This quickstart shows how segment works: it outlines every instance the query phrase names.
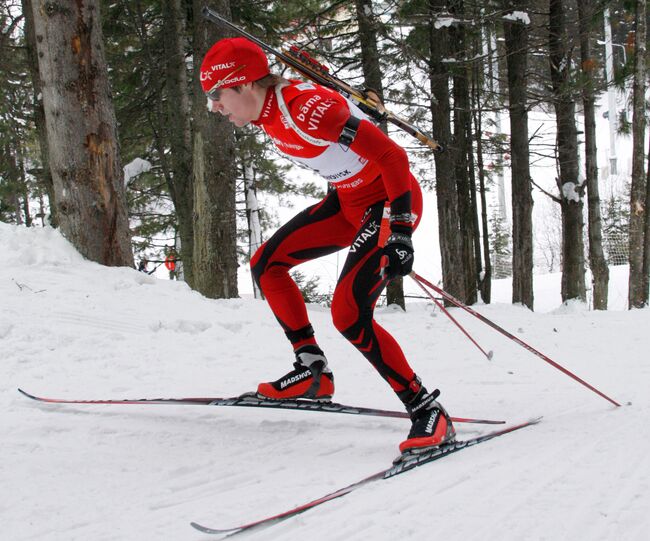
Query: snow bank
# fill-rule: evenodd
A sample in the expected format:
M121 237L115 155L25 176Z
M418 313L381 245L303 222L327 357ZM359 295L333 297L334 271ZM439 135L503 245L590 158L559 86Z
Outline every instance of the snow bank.
M57 230L47 227L40 229L30 229L20 226L16 226L0 222L0 245L3 255L3 262L5 267L15 267L41 265L54 266L64 266L82 261L83 258L65 238Z
M107 398L171 396L229 396L254 389L259 381L274 379L291 368L291 350L266 304L252 299L207 300L181 283L156 279L128 268L107 268L83 260L55 230L0 225L0 247L6 262L0 269L0 425L3 429L0 450L0 517L3 539L63 541L84 540L204 539L189 527L190 520L225 528L285 510L337 489L389 465L408 429L407 421L299 412L172 406L54 406L35 403L16 393L17 386L41 395L80 398ZM475 448L337 500L287 522L247 536L250 540L381 541L420 539L431 534L447 540L487 539L510 540L575 539L640 541L646 539L650 501L650 415L649 310L592 312L577 306L560 308L557 276L538 280L537 302L548 302L551 313L537 313L502 302L476 309L622 403L618 409L463 312L452 312L482 346L496 353L488 362L445 316L426 303L411 303L407 313L389 309L378 311L379 322L396 335L424 383L442 390L441 399L453 415L501 418L512 421L544 414L543 424ZM309 313L335 374L339 402L399 409L397 398L362 357L334 330L328 311L314 306ZM477 426L457 425L460 438L485 429ZM625 273L612 272L613 281L624 279Z

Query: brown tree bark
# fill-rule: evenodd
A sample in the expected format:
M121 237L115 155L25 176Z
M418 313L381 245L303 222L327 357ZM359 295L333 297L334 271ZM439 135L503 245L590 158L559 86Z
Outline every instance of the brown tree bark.
M479 277L479 288L482 301L486 304L490 304L491 300L491 290L492 268L489 241L489 232L486 193L486 179L483 154L482 131L482 119L481 86L479 82L479 75L480 65L476 62L473 68L474 75L472 81L472 99L473 121L474 131L476 139L476 163L479 185L479 195L481 202L481 215L482 245L484 261L485 263L482 276ZM479 47L478 38L474 48L478 55Z
M166 62L165 69L165 84L167 92L166 111L166 131L170 148L171 174L168 178L168 185L176 213L179 234L181 241L181 256L184 280L194 288L193 265L194 235L193 230L193 197L191 105L185 54L186 17L183 0L164 0L163 11L165 34L167 38L164 42Z
M632 134L633 139L632 174L630 206L629 257L630 270L629 279L628 305L630 309L645 307L648 303L648 279L644 272L645 231L646 227L646 179L644 169L644 155L645 147L644 140L646 123L645 119L646 61L646 0L635 0L635 18L633 108Z
M37 176L37 181L43 185L48 199L50 210L50 225L57 227L58 221L56 200L53 181L49 165L49 153L47 139L47 131L45 123L45 114L42 99L42 93L38 67L38 60L34 30L32 4L32 0L22 0L22 11L25 18L25 40L34 94L34 120L39 146L42 169Z
M559 168L557 183L560 195L562 214L562 271L561 290L562 300L577 299L586 300L584 276L583 208L584 185L580 184L578 174L577 132L575 124L575 101L571 94L570 81L571 54L568 50L564 9L561 0L550 0L549 9L549 60L557 128L557 152Z
M233 128L225 117L208 112L199 77L195 76L193 80L193 92L192 111L194 121L193 146L194 210L193 278L195 289L210 298L233 298L238 296L237 277L236 224L236 166ZM206 2L194 0L194 47L195 71L197 75L200 62L209 48L218 40L227 36L221 28L202 17L201 11ZM230 17L230 2L226 0L216 0L206 3L225 17Z
M93 261L112 266L133 266L122 168L119 151L115 113L111 99L104 52L99 0L87 0L83 3L77 2L34 0L32 9L47 131L50 164L61 231L84 256Z
M373 14L372 7L372 0L355 0L355 8L359 30L362 70L366 87L375 91L383 104L384 98L382 76L377 45L377 21ZM386 289L387 305L396 304L405 310L405 303L402 277L398 277L389 282ZM380 127L384 132L388 133L385 121Z
M469 171L469 156L472 151L471 139L469 135L471 131L471 123L469 89L469 75L463 60L466 53L466 31L462 23L450 26L449 33L456 64L452 69L453 94L453 121L454 131L453 142L448 145L448 151L454 153L456 187L458 200L458 215L460 227L462 264L456 271L463 276L465 292L464 303L473 304L477 302L477 261L475 255L475 238L477 222L476 216L475 193L472 189ZM462 20L465 16L463 0L450 0L449 4L451 13Z
M645 291L649 291L650 285L650 213L646 212L645 219L645 241L644 246L643 269L643 277L645 281L644 285ZM650 208L650 163L649 161L646 182L646 194L645 207L646 209ZM648 160L650 161L650 145L649 143Z
M584 114L585 146L585 162L588 214L589 257L593 283L593 307L597 310L607 310L608 292L609 271L602 244L602 227L597 160L595 106L595 101L593 81L594 75L593 71L594 61L591 48L593 29L594 3L590 0L577 0L579 18L580 42L582 73L584 78L582 91Z
M528 119L527 104L527 70L528 28L519 21L503 21L507 58L511 158L513 226L513 253L512 257L513 275L513 290L512 299L513 303L522 303L532 310L534 301L533 281L532 190L529 163ZM526 0L504 0L504 8L508 10L524 10L527 6Z
M436 188L443 284L445 289L454 296L465 301L467 297L466 286L462 271L462 257L458 199L455 176L455 153L448 151L434 153L436 172ZM429 42L430 46L429 77L431 93L433 98L431 102L432 128L434 134L443 145L448 145L452 140L450 125L451 121L450 96L449 80L450 76L448 66L442 61L449 56L451 49L449 31L446 27L436 28L435 23L437 15L447 11L446 1L435 0L429 3Z
M579 180L577 142L577 131L575 123L575 102L570 85L571 54L567 47L568 42L564 10L562 0L549 0L549 59L557 128L557 151L559 167L558 188L560 193L562 214L562 278L561 292L563 301L574 299L586 300L583 230L583 207L584 187Z

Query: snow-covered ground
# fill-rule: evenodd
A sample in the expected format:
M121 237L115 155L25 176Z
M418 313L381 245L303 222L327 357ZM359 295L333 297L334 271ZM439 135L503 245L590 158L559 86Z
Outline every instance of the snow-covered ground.
M105 268L82 259L57 232L47 229L26 229L0 223L0 352L0 537L4 540L195 540L207 538L189 527L192 520L216 527L227 527L282 511L328 493L389 465L409 427L407 421L312 413L183 406L70 406L39 404L18 394L17 387L46 396L89 398L177 396L228 396L254 389L259 381L276 378L290 367L291 351L265 303L249 299L210 301L180 283L160 280L127 268ZM488 362L448 320L427 303L410 303L406 314L389 308L380 310L377 318L398 337L416 369L430 387L440 387L441 399L453 415L502 418L512 422L543 414L542 424L468 450L387 481L382 481L269 529L245 535L250 540L380 541L434 539L459 540L643 540L648 539L650 499L650 310L625 311L625 269L613 269L612 302L617 310L599 314L574 305L560 308L558 275L536 280L536 313L509 304L509 284L495 284L496 303L476 309L625 405L619 409L463 312L453 312L483 346L496 352ZM360 355L336 333L326 309L314 305L309 312L335 374L339 402L396 409L399 401ZM458 424L460 437L485 429Z

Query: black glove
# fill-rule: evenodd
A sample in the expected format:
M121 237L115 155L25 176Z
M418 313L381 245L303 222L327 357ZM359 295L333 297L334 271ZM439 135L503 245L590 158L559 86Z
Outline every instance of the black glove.
M387 240L383 250L381 275L384 279L391 280L399 276L406 276L412 271L414 259L414 251L410 232L393 232Z

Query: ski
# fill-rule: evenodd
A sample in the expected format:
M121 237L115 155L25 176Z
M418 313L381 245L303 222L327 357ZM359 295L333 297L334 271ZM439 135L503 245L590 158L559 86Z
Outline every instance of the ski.
M328 401L321 402L308 400L275 400L259 398L255 393L247 393L236 397L228 398L209 397L171 398L110 399L106 400L84 400L38 397L18 388L20 393L29 398L41 402L59 404L112 405L189 405L222 406L255 407L273 409L298 410L370 416L398 418L408 418L408 413L400 411L394 411L374 408L350 406ZM452 417L452 422L459 423L488 424L504 424L506 421L469 418L463 417Z
M406 454L398 457L391 467L377 472L361 480L307 503L287 511L246 524L231 528L223 529L210 528L194 522L190 523L195 529L207 534L216 534L231 537L238 534L278 523L314 508L324 503L346 495L361 487L382 479L387 479L411 470L415 468L440 459L459 451L540 422L541 416L515 425L493 431L474 438L451 442L435 448L415 453Z

